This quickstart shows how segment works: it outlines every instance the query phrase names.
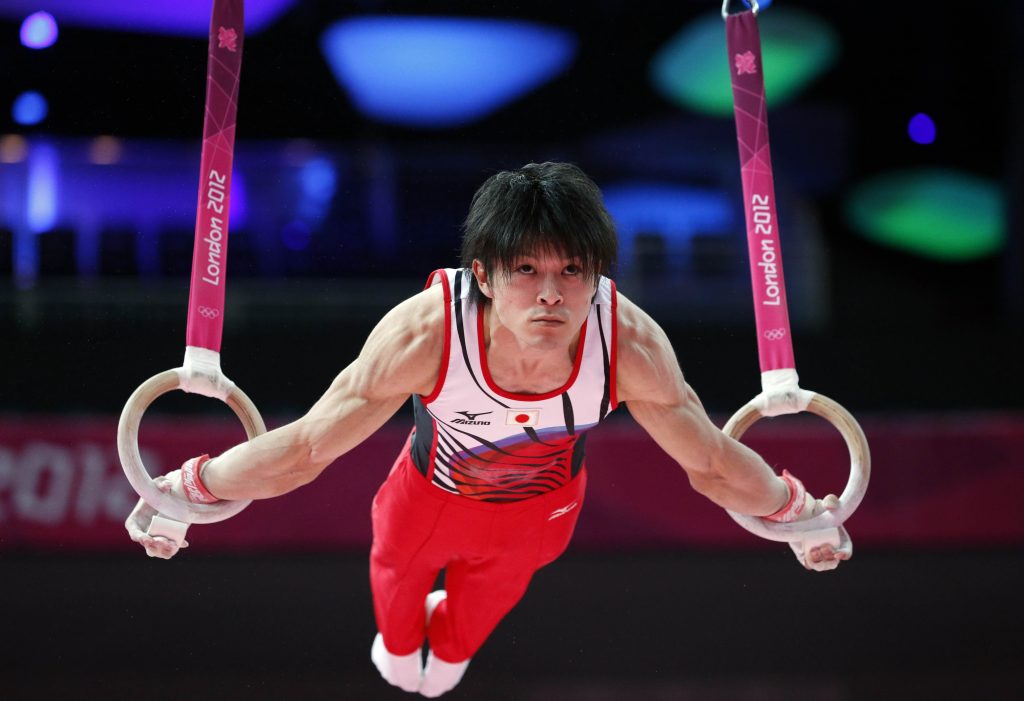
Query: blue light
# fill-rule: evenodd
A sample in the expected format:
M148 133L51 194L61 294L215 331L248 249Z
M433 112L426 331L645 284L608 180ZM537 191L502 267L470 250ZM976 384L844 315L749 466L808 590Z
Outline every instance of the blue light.
M211 0L93 0L46 0L47 9L66 26L79 26L147 33L202 37L208 35L212 5ZM275 21L298 0L246 0L245 5L245 27L247 35L254 35ZM38 9L40 0L1 0L0 5L0 17L19 19L27 13Z
M312 239L312 233L309 225L300 220L293 220L284 226L281 233L281 238L284 245L287 249L294 251L301 251L307 249Z
M28 164L27 221L29 229L35 233L42 233L53 228L57 219L57 200L58 154L56 147L48 143L36 143L31 146Z
M245 227L247 223L248 206L249 198L244 174L237 166L232 172L229 217L229 226L232 234L239 229Z
M621 260L627 265L631 262L633 241L638 235L648 233L658 234L664 237L670 249L686 249L693 236L698 234L715 235L723 233L734 225L735 208L727 195L722 191L660 183L624 183L603 188L604 204L615 221L619 236Z
M297 210L300 217L308 223L318 223L324 218L328 211L337 186L337 170L335 166L329 159L322 157L315 157L302 166L298 173L301 192L298 202Z
M908 132L911 139L916 143L925 145L933 143L936 138L936 127L931 117L923 113L918 113L913 116L909 122L908 127Z
M526 22L456 18L400 17L366 17L343 20L329 27L321 38L321 49L335 77L363 113L383 122L422 127L447 127L470 123L495 111L563 72L574 59L577 39L571 32Z
M333 197L336 185L336 170L331 161L325 158L320 157L309 160L299 171L299 175L303 196L318 201L325 201Z
M12 116L15 122L24 126L31 126L39 123L46 118L48 111L48 105L44 96L34 91L28 91L19 95L14 101L12 109Z
M21 43L28 48L39 49L48 48L56 42L58 35L58 26L53 16L44 11L39 11L28 16L21 25L20 33Z

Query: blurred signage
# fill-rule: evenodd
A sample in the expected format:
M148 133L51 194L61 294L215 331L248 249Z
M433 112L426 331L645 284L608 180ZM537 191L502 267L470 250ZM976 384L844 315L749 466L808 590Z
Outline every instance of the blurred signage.
M908 418L864 423L873 452L873 476L866 500L848 525L858 548L999 546L1024 544L1024 523L1014 499L1024 488L1024 473L1015 462L1024 451L1024 417ZM126 536L122 523L137 499L120 468L116 448L116 419L30 418L0 417L0 550L79 551L129 551L137 547ZM633 422L615 419L588 438L589 489L574 541L576 549L611 550L634 548L780 548L779 544L762 542L739 528L717 507L691 490L684 474ZM254 502L247 510L226 522L192 527L188 537L196 552L368 550L370 542L370 503L407 435L408 427L395 421L329 468L313 483L281 497ZM802 478L813 492L841 491L847 475L846 449L838 435L823 422L798 420L774 426L755 425L748 440L778 470L784 465ZM141 453L151 473L166 472L196 453L218 453L244 437L239 426L219 420L153 418L143 424Z

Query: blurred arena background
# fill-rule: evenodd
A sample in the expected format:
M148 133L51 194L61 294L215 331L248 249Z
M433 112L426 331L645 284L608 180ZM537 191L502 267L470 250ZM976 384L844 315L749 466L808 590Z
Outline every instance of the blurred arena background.
M589 499L569 553L546 570L480 653L452 699L1012 699L1023 698L1020 583L1024 559L1024 419L1021 372L1024 349L1024 138L1024 4L987 0L965 6L778 0L762 4L761 27L782 240L801 385L839 400L861 420L872 446L874 469L866 501L849 523L856 557L831 575L805 573L783 546L758 541L688 489L684 474L620 410L591 438ZM116 419L128 395L148 376L182 363L202 125L210 0L0 0L0 698L401 699L368 663L373 624L367 573L370 500L409 429L409 410L307 487L190 534L191 548L169 562L148 560L120 525L136 499L117 462ZM689 381L719 424L760 390L720 3L599 0L593 2L249 0L239 109L222 367L255 401L273 428L303 413L351 359L382 312L420 289L430 269L456 265L459 227L474 189L492 172L533 161L572 160L595 178L618 225L623 250L613 276L669 332ZM150 465L165 472L196 453L220 451L244 436L226 406L180 394L161 399L143 424L142 447ZM815 418L791 417L758 423L749 440L773 464L794 470L816 492L842 488L847 460L840 436Z

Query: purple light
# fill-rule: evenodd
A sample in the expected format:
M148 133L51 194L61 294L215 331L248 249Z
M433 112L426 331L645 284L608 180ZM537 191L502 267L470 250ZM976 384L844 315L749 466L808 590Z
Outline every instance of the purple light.
M37 49L44 49L50 47L56 42L58 35L57 23L52 15L44 11L39 11L28 16L21 25L20 34L21 43L28 48Z
M936 127L931 117L923 113L918 113L911 118L908 125L908 132L912 141L919 144L930 144L934 142L936 137Z
M249 200L247 192L246 178L240 169L235 168L232 175L231 182L231 195L229 215L229 224L232 232L245 227L247 223L248 205Z
M209 29L212 1L206 0L46 0L48 11L60 19L62 25L120 30L138 33L152 33L200 37L207 35ZM298 0L248 0L245 4L245 28L248 35L254 35L275 21ZM27 13L37 10L41 0L1 0L0 5L0 17L20 20Z
M36 12L26 17L22 24L22 44L32 49L44 49L54 45L57 39L57 22L49 12Z

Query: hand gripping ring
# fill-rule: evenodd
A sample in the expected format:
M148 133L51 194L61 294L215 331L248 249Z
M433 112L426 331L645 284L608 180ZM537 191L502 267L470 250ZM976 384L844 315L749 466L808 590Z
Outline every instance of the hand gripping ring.
M128 400L121 414L118 429L118 450L122 466L131 485L143 500L163 515L187 523L212 523L225 520L240 512L250 504L252 500L223 501L212 504L196 504L171 496L158 488L143 465L139 449L138 436L142 416L156 398L173 390L182 388L183 369L179 368L165 371L155 375L138 387ZM266 431L265 423L253 403L246 394L233 385L224 400L241 421L250 440Z
M763 538L780 542L800 541L808 531L839 527L851 516L859 505L866 491L870 474L870 452L864 432L851 414L836 402L820 394L814 394L806 410L829 421L842 435L849 451L851 463L849 479L839 501L839 507L833 511L827 511L811 519L787 523L777 523L727 510L730 516L745 529ZM762 415L755 400L743 407L732 416L723 429L724 434L738 440Z

